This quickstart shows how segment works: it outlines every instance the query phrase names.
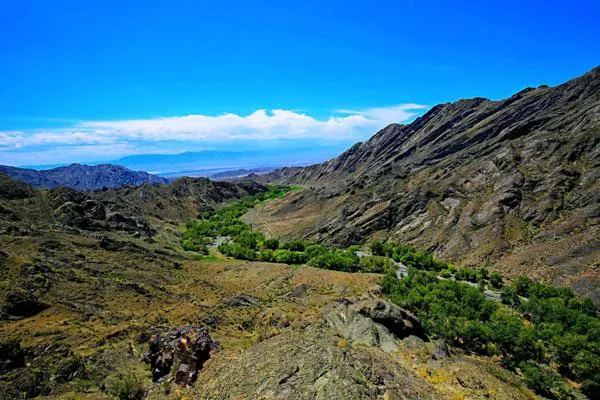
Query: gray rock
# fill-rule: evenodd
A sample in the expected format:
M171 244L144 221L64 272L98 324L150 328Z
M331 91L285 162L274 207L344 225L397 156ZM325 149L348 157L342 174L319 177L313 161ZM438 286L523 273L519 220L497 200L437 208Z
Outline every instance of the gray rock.
M417 318L406 311L386 301L375 299L368 299L353 303L347 300L337 303L332 303L324 309L324 317L328 324L341 336L347 339L353 344L360 344L373 347L379 347L388 353L398 349L396 339L405 337L409 335L414 335L425 338L423 331Z
M246 307L257 306L261 304L261 300L253 296L242 294L243 295L238 295L231 298L225 301L225 304L234 307Z

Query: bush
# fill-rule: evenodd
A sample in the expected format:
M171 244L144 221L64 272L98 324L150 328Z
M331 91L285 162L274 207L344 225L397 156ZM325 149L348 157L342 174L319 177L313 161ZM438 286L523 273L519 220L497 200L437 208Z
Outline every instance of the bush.
M271 238L269 239L265 239L263 242L263 246L267 249L274 250L278 249L279 245L279 240L275 238Z
M328 249L328 250L317 255L309 260L309 265L319 268L349 272L356 272L359 268L359 258L351 251L339 249Z
M261 250L258 255L258 259L261 261L267 262L271 262L274 260L273 255L273 250L269 249L263 249L265 250Z
M258 259L258 255L255 250L247 247L242 246L236 243L231 244L223 244L217 249L223 254L231 257L240 259L253 261Z
M498 289L502 288L503 284L503 280L502 276L495 272L490 275L490 279L489 279L491 286L497 289Z
M456 280L472 282L474 283L479 282L480 276L476 270L469 268L464 268L457 270L454 275L454 277Z
M514 283L515 292L520 296L525 297L529 297L529 290L533 283L530 278L524 277L519 277Z
M512 287L504 287L501 291L501 299L503 304L513 307L517 307L521 302L521 300L515 289Z
M138 375L131 373L121 374L114 376L108 378L106 386L106 392L110 395L114 396L121 400L133 400L142 398L144 393L144 389L142 381Z
M600 400L600 383L593 381L589 380L585 380L587 381L584 381L581 388L581 392L585 395L591 400Z
M376 241L371 242L369 246L373 255L376 256L386 256L385 251L384 244L380 241L378 240L374 240Z
M259 241L263 241L264 237L262 234L254 232L248 230L241 232L233 238L233 242L243 247L253 249L257 249Z
M364 272L377 273L384 273L388 270L394 268L394 262L390 258L383 256L365 256L360 259L359 265L360 267L360 271Z
M305 249L305 242L300 240L294 240L283 243L280 247L283 249L286 249L292 251L299 252L303 252Z
M524 380L527 385L538 394L553 399L565 399L569 397L563 386L561 377L555 373L545 368L542 368L537 365L527 362L520 364L520 368L523 374Z
M281 263L292 264L302 264L307 262L308 258L304 252L294 251L289 250L285 249L278 249L273 252L273 261Z
M453 275L452 271L449 269L445 269L440 272L440 276L447 279L452 277Z

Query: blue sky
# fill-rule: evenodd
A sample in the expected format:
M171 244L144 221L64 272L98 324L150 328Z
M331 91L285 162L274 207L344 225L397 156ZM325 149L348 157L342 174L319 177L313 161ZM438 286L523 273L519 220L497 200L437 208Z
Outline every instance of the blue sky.
M501 99L527 86L562 83L600 64L600 6L598 1L480 1L472 2L422 1L301 1L210 1L57 1L0 0L0 164L22 165L107 160L130 154L245 148L285 142L286 151L293 151L296 144L341 148L368 137L389 122L406 122L438 103L476 96Z

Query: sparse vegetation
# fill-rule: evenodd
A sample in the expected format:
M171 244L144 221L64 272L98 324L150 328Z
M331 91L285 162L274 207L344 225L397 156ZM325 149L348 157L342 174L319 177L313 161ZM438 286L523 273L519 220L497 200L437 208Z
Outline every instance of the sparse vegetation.
M131 372L129 373L112 376L107 379L106 390L107 393L121 400L135 400L143 397L144 389L142 379L137 375Z

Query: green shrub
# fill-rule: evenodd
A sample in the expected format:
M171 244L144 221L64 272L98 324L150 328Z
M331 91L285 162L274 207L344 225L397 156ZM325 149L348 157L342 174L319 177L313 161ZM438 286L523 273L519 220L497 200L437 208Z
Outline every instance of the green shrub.
M274 250L278 249L279 245L279 240L275 238L268 238L270 239L265 239L263 242L263 246L267 249Z
M359 270L359 258L351 251L339 249L328 249L328 250L317 255L309 260L309 265L319 268L349 272L354 272Z
M258 259L258 255L256 250L246 247L240 245L236 243L230 244L223 244L218 248L221 253L231 257L240 259L253 261Z
M587 380L582 383L581 392L585 395L591 400L600 400L600 383L599 383L595 381Z
M143 398L144 390L142 379L137 375L133 373L128 373L109 377L106 384L106 392L111 395L121 400L133 400Z
M428 335L443 338L454 345L479 354L501 356L503 365L508 368L521 368L526 381L537 393L559 399L571 397L562 377L544 365L554 365L563 375L583 384L589 393L600 380L600 320L583 300L574 301L572 294L562 289L545 288L543 284L526 279L520 279L502 289L503 305L486 299L480 288L469 286L458 281L438 280L434 273L423 271L411 270L411 274L399 281L392 271L386 274L381 285L392 301L414 311L420 319ZM484 276L478 270L458 270L457 275L472 279ZM517 291L530 295L528 301L521 301ZM529 321L525 322L521 316L526 317Z
M263 249L265 250L261 250L258 255L258 259L261 261L268 262L272 262L274 261L273 254L273 250L269 249Z
M390 258L383 256L365 256L361 258L359 263L360 271L364 272L379 273L383 273L390 269L394 268L394 262Z
M557 374L550 370L528 362L520 363L520 368L523 374L524 380L528 387L535 391L536 393L551 399L564 399L571 398L564 387L562 378Z
M489 279L491 286L497 289L498 289L502 288L503 284L503 280L502 276L495 272L490 275L490 279Z
M381 241L377 240L376 240L372 242L371 242L369 246L373 255L378 256L384 256L386 255L384 245Z
M527 297L529 296L529 290L533 283L530 278L524 277L520 277L514 282L513 286L517 295Z
M463 268L458 270L454 273L454 277L456 280L472 282L474 283L479 282L480 276L476 270L469 268Z
M308 258L304 252L287 250L288 249L278 249L273 252L273 261L281 263L294 264L302 264L307 262Z
M304 241L298 240L293 240L284 243L279 246L283 249L286 249L292 251L299 252L303 252L305 249L306 244Z
M445 269L440 272L440 276L444 278L451 278L453 276L453 272L449 269Z

